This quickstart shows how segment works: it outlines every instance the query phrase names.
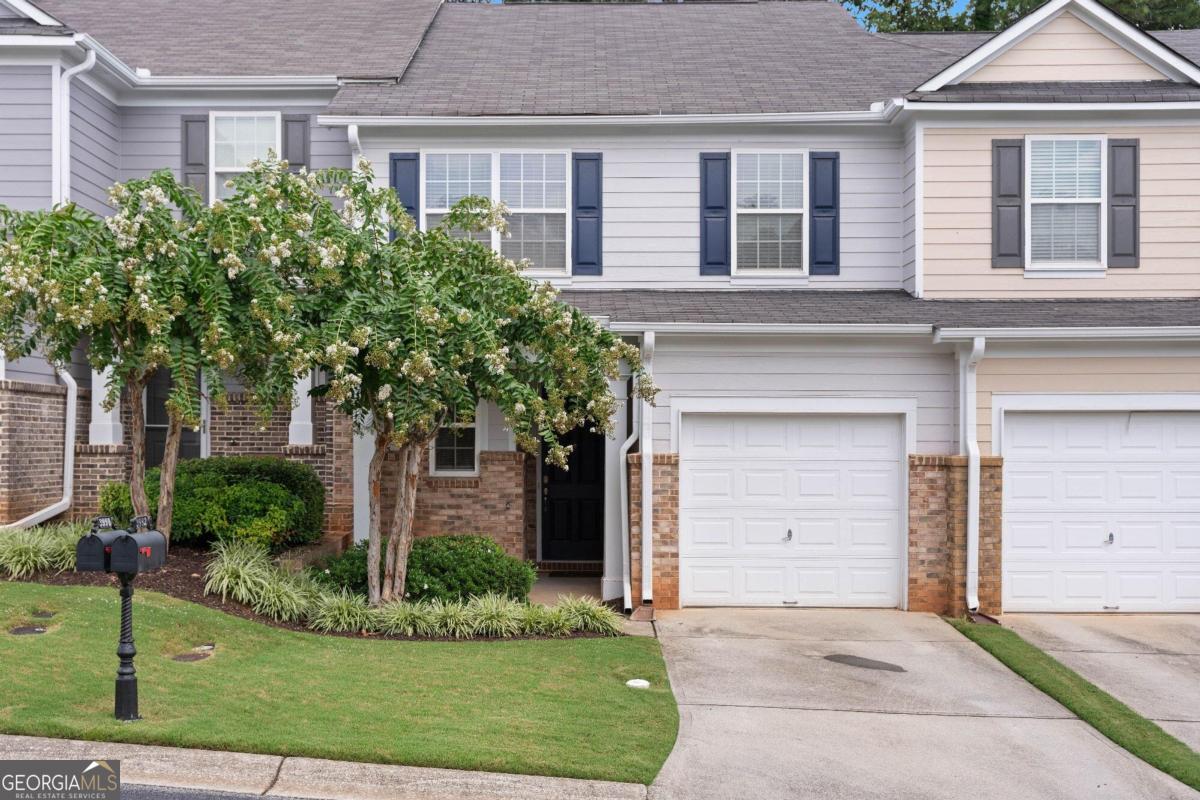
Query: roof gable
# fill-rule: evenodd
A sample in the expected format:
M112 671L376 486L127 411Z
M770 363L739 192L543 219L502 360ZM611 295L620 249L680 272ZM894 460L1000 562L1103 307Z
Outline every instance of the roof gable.
M15 20L30 20L42 26L61 26L60 22L52 16L46 13L28 0L0 0L0 20L10 21Z
M965 82L1073 81L1125 81L1167 80L1200 83L1200 67L1169 48L1093 0L1051 0L922 84L917 91L926 92Z

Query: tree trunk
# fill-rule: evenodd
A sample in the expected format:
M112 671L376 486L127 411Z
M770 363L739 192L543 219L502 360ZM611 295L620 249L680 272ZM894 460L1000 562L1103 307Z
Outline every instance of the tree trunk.
M174 492L177 470L179 449L183 430L183 420L173 413L169 417L168 429L165 444L163 460L160 469L160 488L155 528L163 534L169 544L173 519Z
M375 439L375 449L369 467L368 477L369 487L369 518L367 571L369 604L377 607L381 602L380 570L381 544L381 518L382 514L381 497L382 476L385 460L390 443L390 437L387 431L377 431Z
M391 579L390 596L396 599L404 599L407 574L407 562L411 549L413 537L413 525L419 468L422 456L429 442L411 444L405 448L405 458L401 464L400 487L389 533L389 563L395 565L395 572ZM389 587L385 585L385 594Z
M145 419L143 401L143 393L147 377L140 380L127 382L125 391L130 413L130 429L132 450L131 455L131 464L130 487L131 501L135 516L149 515L150 511L145 485L146 442L145 435ZM127 524L128 520L118 520L119 525Z
M381 590L382 594L382 602L388 602L393 599L394 578L396 569L396 538L390 535L396 529L396 522L404 509L406 485L404 478L405 468L408 462L408 454L412 445L406 445L400 452L395 487L396 487L392 517L388 527L389 535L388 545L385 554L384 567Z

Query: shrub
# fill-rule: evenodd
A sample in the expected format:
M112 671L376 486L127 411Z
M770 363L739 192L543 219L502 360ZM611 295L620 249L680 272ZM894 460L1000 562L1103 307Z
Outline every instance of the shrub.
M379 632L387 635L414 636L424 637L438 635L437 623L432 608L427 603L393 602L380 608L376 617L377 628Z
M315 541L320 536L324 510L324 489L315 471L310 466L278 458L245 456L186 460L180 462L177 476L172 539L177 542L208 541L217 538L243 538L274 549ZM108 484L101 490L101 510L122 524L133 515L128 484ZM147 472L146 483L148 500L153 508L157 504L160 471L156 468Z
M375 615L369 607L365 596L353 594L345 590L319 594L314 600L307 624L311 629L322 632L338 632L343 633L371 631L375 626Z
M275 569L271 563L265 549L255 544L234 540L225 540L218 543L214 548L214 558L206 565L204 590L206 594L220 594L222 600L232 597L236 601L253 607L271 582Z
M505 638L517 635L521 632L522 610L523 604L503 595L490 593L471 598L466 607L471 620L473 631L476 635Z
M598 633L610 636L621 635L623 627L623 618L606 605L589 597L560 597L555 608L569 620L572 630Z
M533 565L508 555L490 538L479 536L435 536L416 539L409 557L405 599L420 600L464 601L476 596L496 593L522 602L526 599L536 577ZM330 559L312 572L316 579L330 586L364 594L367 590L367 542L360 542L336 557Z
M520 622L522 633L535 636L564 636L572 632L572 625L571 620L561 609L540 604L528 604L521 608Z

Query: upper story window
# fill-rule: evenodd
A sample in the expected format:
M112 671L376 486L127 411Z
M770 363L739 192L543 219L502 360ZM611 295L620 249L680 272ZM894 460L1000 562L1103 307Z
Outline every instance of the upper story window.
M478 240L487 243L507 257L515 260L528 259L532 271L561 275L567 273L569 245L567 152L513 152L491 153L466 152L423 153L423 215L426 230L437 225L454 204L466 196L475 195L503 201L510 209L508 237L484 230L474 235Z
M733 153L733 179L736 201L734 211L735 245L733 249L734 273L802 273L806 266L805 244L807 223L805 204L805 166L807 154L802 151L770 152L742 152Z
M1105 163L1102 137L1030 137L1027 141L1028 210L1027 249L1030 268L1096 268L1104 264L1104 243Z
M225 187L225 182L237 174L249 171L249 163L256 159L265 159L272 152L278 156L282 151L281 132L281 115L277 112L212 112L210 116L210 127L212 134L210 139L212 174L210 184L217 199L231 197L234 191Z
M439 429L431 449L430 466L432 476L478 475L478 455L479 449L478 416L470 423L460 422L455 418L447 425Z

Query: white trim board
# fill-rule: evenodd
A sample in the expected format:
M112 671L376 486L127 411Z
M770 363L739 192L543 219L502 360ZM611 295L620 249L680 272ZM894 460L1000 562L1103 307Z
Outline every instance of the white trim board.
M0 0L0 4L6 5L15 12L28 18L45 27L54 27L63 25L59 20L43 11L32 3L25 0Z
M996 59L999 55L1025 39L1068 10L1100 33L1169 77L1180 82L1200 82L1200 68L1132 25L1094 0L1051 0L917 87L917 92L931 92L962 81Z
M996 393L991 396L992 453L1003 453L1003 422L1005 412L1079 412L1200 411L1200 394L1189 393L1105 393L1050 394L1024 394Z

